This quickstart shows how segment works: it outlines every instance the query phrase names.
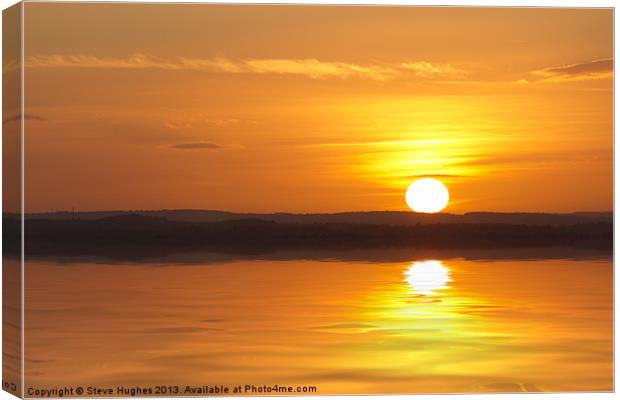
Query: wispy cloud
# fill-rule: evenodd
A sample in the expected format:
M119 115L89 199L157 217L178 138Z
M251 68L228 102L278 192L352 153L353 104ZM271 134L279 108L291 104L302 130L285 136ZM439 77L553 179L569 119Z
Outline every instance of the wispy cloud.
M185 150L216 150L232 148L242 148L238 145L224 145L216 143L210 142L185 142L183 143L178 143L170 145L171 148Z
M433 147L456 141L456 139L436 138L426 138L422 139L397 139L389 140L365 141L343 142L336 142L318 143L303 145L307 147L327 148L332 147L336 148L341 147L368 147L377 148L386 147L399 149L405 147ZM459 138L458 141L463 142L476 140L476 138Z
M180 119L165 119L162 123L164 127L173 130L181 130L204 127L215 128L225 128L243 124L254 124L257 122L253 120L243 120L236 118L227 118L229 117L217 118L191 117L190 118Z
M409 179L413 179L426 178L428 177L433 178L461 178L465 176L462 174L453 174L433 173L429 173L427 174L422 174L406 175L405 177Z
M6 124L13 122L21 121L22 116L21 114L17 114L3 119L3 125ZM40 121L44 121L47 120L43 117L38 115L30 114L24 114L23 116L24 120Z
M471 80L474 72L449 63L436 63L423 60L412 60L403 62L364 64L339 61L326 61L313 58L303 59L232 59L224 57L204 58L193 58L181 57L172 59L159 57L145 53L136 53L126 58L110 57L99 57L91 55L74 55L58 54L31 56L25 62L25 68L79 68L102 69L155 69L171 71L197 71L234 74L264 74L298 76L315 79L337 78L342 79L359 78L383 81L398 79L411 79L449 83L466 83L475 84L481 81ZM527 72L517 83L558 82L603 79L613 77L613 58L588 61L588 62L547 67Z
M171 70L188 69L180 64L161 58L142 53L137 53L127 58L102 58L94 56L84 55L63 55L57 54L53 55L31 56L25 61L25 67L30 68L106 68L129 69L140 69L151 68Z
M462 79L466 77L466 71L455 67L449 64L434 64L423 61L419 61L417 62L401 63L402 68L412 71L417 76L423 78L450 79Z
M216 143L206 142L191 142L187 143L180 143L171 145L172 148L186 150L199 150L203 149L212 150L222 149L225 147Z
M169 121L165 121L164 124L165 127L171 129L175 130L186 129L192 128L192 124L188 122L184 121L180 121L173 120Z
M203 121L203 122L208 125L218 127L225 127L239 124L244 122L252 124L256 122L254 121L243 121L237 118L208 118Z
M264 73L287 74L306 75L312 78L319 78L331 76L343 78L347 78L357 76L368 77L380 80L388 79L394 76L398 72L392 68L374 65L363 65L340 62L322 62L315 59L291 60L265 60L251 60L244 62L250 72L262 74Z
M378 80L386 80L401 76L411 75L423 79L462 79L465 75L465 71L448 64L435 64L425 61L407 62L387 65L373 64L361 64L337 61L323 61L316 59L243 59L235 60L223 57L202 59L190 58L165 59L144 53L137 53L127 58L104 58L86 55L50 55L30 56L25 63L26 68L92 68L137 69L186 70L205 71L238 74L274 74L303 76L314 79L334 77L343 79L356 77Z
M553 82L564 81L602 79L613 77L613 59L601 59L577 64L573 64L549 67L536 70L531 72L529 77L525 79L528 81L549 81Z

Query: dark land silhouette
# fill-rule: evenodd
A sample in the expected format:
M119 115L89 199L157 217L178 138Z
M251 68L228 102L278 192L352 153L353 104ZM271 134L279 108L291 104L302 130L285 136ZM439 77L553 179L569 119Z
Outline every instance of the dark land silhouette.
M469 249L488 249L550 247L584 248L611 253L613 244L613 212L560 214L514 213L423 214L397 212L360 212L329 214L239 214L214 211L163 210L159 211L146 211L30 214L25 217L25 251L27 256L73 256L88 255L119 259L143 258L196 251L252 255L294 250L307 251L331 250L338 251L373 248ZM19 231L21 222L16 215L4 214L4 250L14 254L20 254Z
M529 213L519 212L509 213L487 212L473 212L462 214L438 213L434 214L416 213L408 211L377 211L355 212L321 213L304 214L300 213L241 213L212 210L203 210L179 209L177 210L135 210L74 212L66 211L26 214L25 219L30 220L38 220L42 219L59 220L75 219L90 220L131 215L138 215L164 218L170 221L199 222L215 222L250 219L256 219L281 223L342 223L365 224L394 225L409 225L437 223L453 223L474 224L485 223L531 225L568 225L584 223L605 222L611 222L613 218L613 212L540 213Z

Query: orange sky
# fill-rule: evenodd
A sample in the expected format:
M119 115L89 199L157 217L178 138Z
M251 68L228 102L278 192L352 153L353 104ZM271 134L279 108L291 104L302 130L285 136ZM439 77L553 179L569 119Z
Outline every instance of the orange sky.
M409 183L418 176L435 176L449 187L452 200L445 212L490 211L531 211L562 212L612 209L613 141L612 9L499 9L467 8L98 4L26 3L25 12L26 211L68 210L73 206L80 210L188 208L251 211L329 212L351 210L407 210L403 195ZM4 74L14 74L7 63Z

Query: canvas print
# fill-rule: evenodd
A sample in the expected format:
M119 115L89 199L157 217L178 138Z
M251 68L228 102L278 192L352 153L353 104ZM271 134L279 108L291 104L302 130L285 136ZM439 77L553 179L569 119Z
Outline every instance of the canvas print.
M3 11L3 389L21 397L214 396L556 392L613 392L613 8L466 7L24 2Z

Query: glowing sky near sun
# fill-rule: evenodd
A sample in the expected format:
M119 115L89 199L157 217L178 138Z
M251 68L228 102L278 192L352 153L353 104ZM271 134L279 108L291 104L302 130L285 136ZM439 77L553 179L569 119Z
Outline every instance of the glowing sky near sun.
M25 24L26 183L27 211L126 209L190 208L242 211L329 212L351 210L408 210L403 194L413 180L427 176L441 180L451 190L447 212L488 211L553 211L612 210L612 67L612 9L516 9L384 7L257 6L26 3ZM10 59L4 66L5 78L17 73Z

